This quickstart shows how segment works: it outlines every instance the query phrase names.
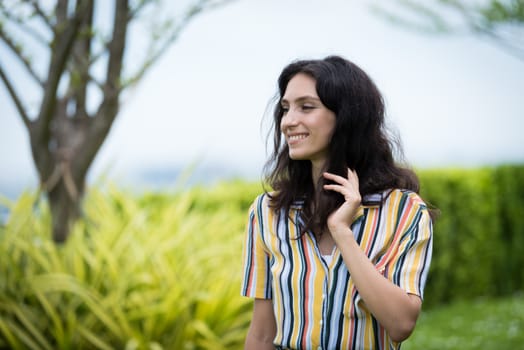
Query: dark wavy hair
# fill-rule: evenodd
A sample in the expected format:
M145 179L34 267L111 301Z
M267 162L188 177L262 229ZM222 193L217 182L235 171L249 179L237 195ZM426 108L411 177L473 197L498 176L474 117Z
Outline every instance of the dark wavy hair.
M311 172L311 162L307 160L294 160L290 158L288 145L284 142L280 124L283 116L283 110L280 103L289 82L296 74L303 73L315 79L317 93L322 103L336 115L336 125L329 147L328 157L324 170L347 178L347 168L356 170L359 178L359 188L365 205L382 203L391 189L398 188L419 192L419 182L415 173L407 167L399 165L394 158L394 152L402 158L402 151L398 139L388 132L385 123L385 108L383 98L373 81L363 70L353 63L339 56L330 56L319 60L301 60L293 62L284 68L278 79L278 94L273 113L273 151L264 168L265 181L275 190L270 195L272 208L278 211L285 208L286 212L295 201L303 201L301 216L302 221L301 234L310 229L322 231L327 228L327 217L344 202L344 197L338 193L324 190L323 185L326 180L321 176L315 190ZM379 193L383 194L378 201L372 202L369 195Z

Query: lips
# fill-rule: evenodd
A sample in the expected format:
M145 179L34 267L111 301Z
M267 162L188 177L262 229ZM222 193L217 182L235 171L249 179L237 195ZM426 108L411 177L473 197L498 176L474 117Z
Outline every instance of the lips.
M288 144L293 144L298 142L308 137L308 134L306 133L297 133L295 134L288 134L287 137Z

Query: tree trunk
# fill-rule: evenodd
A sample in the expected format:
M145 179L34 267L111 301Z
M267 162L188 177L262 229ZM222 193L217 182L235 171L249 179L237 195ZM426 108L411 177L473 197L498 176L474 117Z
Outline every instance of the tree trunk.
M48 129L49 140L43 141L35 137L31 137L32 153L39 175L42 190L47 196L51 210L52 228L52 235L55 242L62 243L67 239L73 224L80 216L82 199L84 192L84 182L92 159L85 164L85 158L79 156L92 141L88 135L93 119L86 117L73 118L67 115L67 106L70 101L66 98L56 101L53 120ZM39 124L35 124L36 129Z
M6 31L0 22L0 42L5 42L40 86L43 93L36 119L32 119L25 107L21 96L0 63L0 79L5 85L29 133L33 160L39 176L41 192L47 195L52 219L52 235L55 242L65 242L75 221L80 217L84 185L88 170L107 136L118 113L120 96L123 90L140 79L145 72L178 36L181 29L196 15L205 9L214 7L210 0L197 0L178 25L170 19L162 21L165 28L165 41L151 36L152 51L126 83L122 71L128 24L139 17L139 12L152 1L115 0L111 33L109 38L98 39L100 45L92 45L92 41L105 35L96 35L99 31L94 22L95 0L56 0L53 13L43 11L39 1L20 1L20 6L29 11L10 11L9 6L2 8L2 19L16 26L22 26L48 46L50 56L45 77L41 79L29 60L23 53L17 40ZM53 38L49 42L32 27L23 22L18 12L31 13L52 32ZM101 92L102 100L95 112L87 112L88 88L91 84ZM95 64L107 58L106 72L102 76L92 76ZM60 84L67 84L66 90L58 88Z
M72 198L65 184L64 180L60 180L57 184L54 189L49 192L48 196L52 220L52 234L53 240L57 243L64 243L66 240L71 230L73 225L80 215L80 208L82 197L80 192L77 198Z

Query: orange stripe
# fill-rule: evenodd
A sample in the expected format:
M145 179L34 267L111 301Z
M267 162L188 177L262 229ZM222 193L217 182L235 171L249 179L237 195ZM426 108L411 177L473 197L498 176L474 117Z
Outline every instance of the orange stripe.
M401 221L396 231L392 242L390 247L383 258L382 258L380 263L376 267L377 269L381 269L390 261L390 256L396 254L398 250L399 244L400 239L403 233L404 233L403 228L405 225L407 220L410 215L408 215L413 205L412 201L408 201L407 206L404 211L406 214L401 217Z

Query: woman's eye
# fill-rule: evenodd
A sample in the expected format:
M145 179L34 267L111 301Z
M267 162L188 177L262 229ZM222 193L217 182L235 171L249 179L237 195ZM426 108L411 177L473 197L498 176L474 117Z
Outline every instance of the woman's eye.
M288 112L289 108L290 107L285 106L281 106L281 109L284 114Z
M310 105L302 105L302 109L305 110L311 110L315 108L314 106Z

